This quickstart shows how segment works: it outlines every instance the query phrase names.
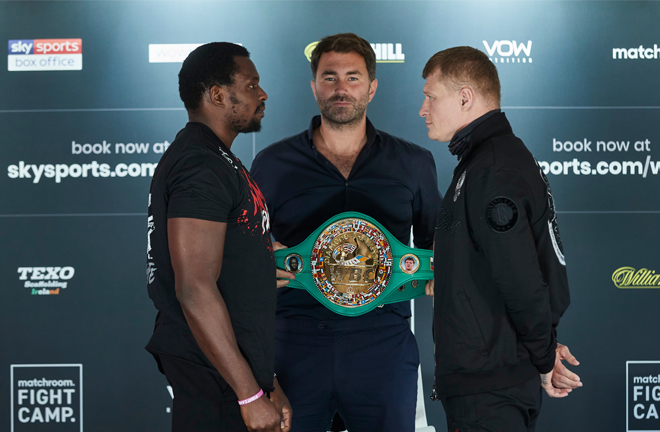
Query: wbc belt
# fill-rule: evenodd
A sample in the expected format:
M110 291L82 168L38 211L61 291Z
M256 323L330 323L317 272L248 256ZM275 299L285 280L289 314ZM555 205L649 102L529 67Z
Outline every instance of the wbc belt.
M433 279L433 251L423 249L413 249L402 244L374 219L359 212L345 212L330 218L298 246L278 250L274 253L277 266L295 274L297 279L289 281L287 287L306 290L323 305L335 313L348 316L362 315L381 305L413 299L425 295L425 281Z

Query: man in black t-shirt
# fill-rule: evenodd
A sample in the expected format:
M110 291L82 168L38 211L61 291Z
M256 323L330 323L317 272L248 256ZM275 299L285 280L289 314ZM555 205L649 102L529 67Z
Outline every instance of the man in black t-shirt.
M246 48L228 43L213 43L199 47L184 61L179 77L179 90L190 120L162 157L154 176L149 196L147 272L149 294L158 310L154 332L147 346L174 390L173 431L289 431L291 408L274 375L275 266L271 242L268 210L262 194L240 161L231 152L232 142L238 134L259 131L267 96L259 86L259 76Z

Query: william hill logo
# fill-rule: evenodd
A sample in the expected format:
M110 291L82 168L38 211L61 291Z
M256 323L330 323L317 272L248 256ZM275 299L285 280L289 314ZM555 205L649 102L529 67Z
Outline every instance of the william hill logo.
M614 272L612 276L612 280L617 288L624 289L655 288L660 288L660 275L656 274L655 270L651 270L644 268L637 270L631 267L621 267Z
M375 54L377 63L405 63L405 55L403 51L401 43L374 43L370 44ZM312 53L318 44L318 40L307 45L304 51L306 57L310 62Z

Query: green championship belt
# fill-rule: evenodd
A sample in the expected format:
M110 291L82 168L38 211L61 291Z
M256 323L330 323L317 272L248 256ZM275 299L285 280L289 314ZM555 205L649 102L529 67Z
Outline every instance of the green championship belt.
M333 312L348 316L362 315L381 305L408 300L425 295L425 281L433 279L433 252L429 250L409 248L395 238L374 219L358 212L345 212L332 217L300 244L294 247L278 250L274 253L277 266L295 274L297 279L289 281L287 287L305 289L322 304Z

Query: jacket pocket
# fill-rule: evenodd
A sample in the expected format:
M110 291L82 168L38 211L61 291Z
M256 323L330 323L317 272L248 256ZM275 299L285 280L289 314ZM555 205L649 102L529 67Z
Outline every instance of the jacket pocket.
M475 313L474 312L470 298L464 290L459 293L460 302L465 316L466 322L469 327L470 333L472 336L473 345L478 349L480 354L487 357L489 354L483 333L480 327Z

